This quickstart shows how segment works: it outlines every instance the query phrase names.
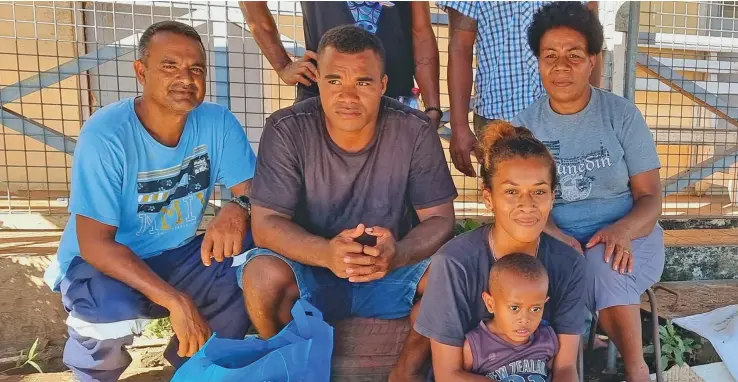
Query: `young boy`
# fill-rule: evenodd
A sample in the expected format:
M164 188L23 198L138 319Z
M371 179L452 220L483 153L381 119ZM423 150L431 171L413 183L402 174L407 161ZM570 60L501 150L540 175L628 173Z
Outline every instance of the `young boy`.
M548 371L558 350L557 338L553 329L545 323L540 326L548 291L548 276L543 264L534 256L518 253L513 253L502 257L494 263L490 271L489 292L483 292L482 297L486 307L493 317L468 333L463 348L463 366L465 371L486 376L494 381L514 382L518 381L533 382L544 382L550 380Z

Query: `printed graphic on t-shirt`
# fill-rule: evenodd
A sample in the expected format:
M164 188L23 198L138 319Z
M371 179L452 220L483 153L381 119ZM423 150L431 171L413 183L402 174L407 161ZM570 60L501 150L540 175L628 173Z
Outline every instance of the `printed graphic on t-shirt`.
M555 190L555 199L570 202L584 200L591 194L593 182L597 179L592 174L593 171L610 167L612 166L611 156L608 150L601 144L600 149L584 154L571 157L561 157L560 153L561 149L561 144L559 140L543 142L551 152L556 162L557 172L559 179L558 185Z
M561 148L561 144L559 140L543 142L551 152L556 162L557 172L559 179L555 192L556 199L570 202L583 200L588 198L592 190L593 183L597 178L591 174L593 171L610 167L612 166L611 156L608 150L601 144L599 149L581 155L570 157L562 157L560 154Z
M373 1L347 1L347 4L355 22L354 25L362 28L371 33L376 34L378 27L378 23L383 7L387 6L391 7L395 5L389 1L371 2Z
M502 382L546 382L548 373L546 364L543 360L526 359L514 361L494 371L487 374L486 377L492 380Z
M207 146L201 145L193 149L193 154L185 158L181 164L169 168L138 173L137 180L139 229L136 234L139 236L145 233L152 235L161 235L167 231L185 228L198 223L206 205L206 194L210 184L210 161L207 151Z

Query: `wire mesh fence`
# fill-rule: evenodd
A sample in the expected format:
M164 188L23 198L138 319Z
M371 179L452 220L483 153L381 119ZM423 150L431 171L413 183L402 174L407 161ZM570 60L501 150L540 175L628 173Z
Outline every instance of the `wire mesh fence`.
M124 98L135 96L141 91L132 67L139 35L153 22L175 19L194 26L202 36L208 55L207 100L228 106L242 124L253 147L257 151L265 118L277 109L293 104L295 88L283 84L259 50L235 2L56 2L0 2L0 123L2 127L0 145L0 213L66 214L73 149L83 123L99 108ZM665 214L689 217L735 216L736 174L736 120L738 95L734 96L738 70L734 42L738 42L735 2L642 2L635 100L655 134L663 167ZM623 93L625 41L624 2L600 2L599 11L606 33L602 86L617 93ZM269 2L287 52L299 56L304 50L303 22L299 2ZM448 161L460 195L456 203L457 215L467 217L488 214L481 201L478 180L461 175ZM449 107L447 73L449 34L446 13L431 5L432 19L441 57L441 107L446 111ZM439 130L443 147L448 151L448 126ZM212 206L229 197L226 190L214 194Z
M738 216L738 174L736 170L738 113L738 22L735 1L693 2L642 2L638 41L639 47L637 59L636 100L656 138L663 165L662 171L665 199L664 214L680 216Z

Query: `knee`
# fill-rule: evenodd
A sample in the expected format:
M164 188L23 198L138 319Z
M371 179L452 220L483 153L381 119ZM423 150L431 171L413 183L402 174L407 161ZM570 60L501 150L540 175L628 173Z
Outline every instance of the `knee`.
M420 298L424 294L429 276L431 268L431 265L429 264L420 280L419 281L416 288L416 298Z
M244 268L242 278L242 283L244 291L250 296L268 296L272 297L277 294L297 288L296 279L291 267L284 261L276 257L270 256L259 256L250 260Z

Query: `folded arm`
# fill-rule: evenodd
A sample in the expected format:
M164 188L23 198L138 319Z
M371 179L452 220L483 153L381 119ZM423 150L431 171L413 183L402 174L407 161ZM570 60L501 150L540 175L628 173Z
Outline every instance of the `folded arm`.
M453 230L455 222L455 215L452 201L437 206L416 211L420 220L420 224L412 229L404 238L397 243L397 256L398 266L403 266L419 262L431 256L447 241L453 237Z

